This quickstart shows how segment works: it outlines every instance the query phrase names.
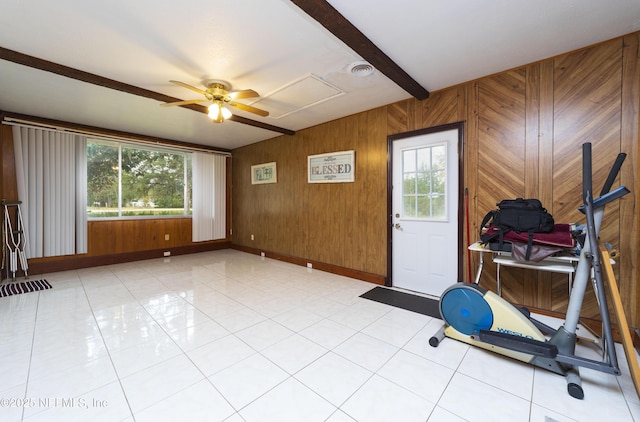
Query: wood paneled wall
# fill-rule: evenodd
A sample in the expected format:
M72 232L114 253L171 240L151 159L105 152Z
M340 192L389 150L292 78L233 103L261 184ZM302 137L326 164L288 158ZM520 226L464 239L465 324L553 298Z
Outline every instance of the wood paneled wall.
M386 177L387 151L385 126L379 123L386 121L386 110L382 108L298 132L295 136L283 136L233 151L232 199L233 205L233 239L235 244L374 274L382 275L386 273L386 255L379 252L381 247L386 248ZM356 173L354 183L307 184L307 155L355 149ZM250 165L276 161L278 182L274 184L251 185Z
M94 220L88 222L88 256L96 256L129 253L139 251L164 249L168 251L172 248L190 245L192 234L192 222L190 218L172 218L168 219L145 219L98 221ZM166 235L170 239L165 239Z
M640 273L637 262L640 257L640 221L637 183L639 179L640 32L434 93L426 101L411 99L300 131L295 136L284 136L233 150L233 241L235 245L387 276L387 135L461 121L465 122L464 181L470 196L471 241L475 241L482 217L503 198L538 197L559 222L583 222L584 218L576 209L581 203L581 146L585 141L593 144L594 191L598 192L618 152L629 154L617 183L626 185L633 193L607 207L600 240L610 243L621 252L616 269L626 312L633 326L640 326ZM566 309L568 296L566 276L510 268L503 271L503 295L514 302L545 310L561 312ZM306 184L307 155L352 149L356 151L356 182L348 184ZM250 185L250 165L277 161L278 184ZM495 267L488 263L480 284L491 289L496 289ZM598 311L590 291L583 309L583 316L594 317Z

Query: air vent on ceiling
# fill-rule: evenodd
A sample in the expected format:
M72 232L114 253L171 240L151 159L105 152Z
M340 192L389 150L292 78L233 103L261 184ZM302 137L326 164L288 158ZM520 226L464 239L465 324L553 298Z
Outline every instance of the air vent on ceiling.
M372 65L368 63L363 61L359 61L352 64L348 67L348 72L357 77L364 77L372 75L376 69Z

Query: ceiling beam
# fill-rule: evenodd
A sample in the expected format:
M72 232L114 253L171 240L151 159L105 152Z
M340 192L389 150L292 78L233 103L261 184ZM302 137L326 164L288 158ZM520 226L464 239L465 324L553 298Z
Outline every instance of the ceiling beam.
M6 60L14 63L49 72L80 81L138 96L153 99L162 102L172 102L183 101L180 99L149 90L107 78L94 74L59 64L4 48L0 46L0 59ZM229 120L248 125L284 134L291 135L296 133L291 130L282 128L239 116L234 115ZM208 114L208 109L204 106L196 104L189 104L180 106L202 113Z
M162 145L172 147L179 147L196 150L204 150L214 152L224 152L229 154L230 150L226 149L197 144L164 138L115 130L82 124L28 115L7 111L0 110L0 121L9 122L14 122L19 124L34 125L60 130L90 134L97 136L105 136L133 140L141 142L151 143L157 146Z
M403 70L349 21L325 0L290 0L297 6L318 22L349 47L361 56L365 60L418 100L423 100L429 98L429 92Z

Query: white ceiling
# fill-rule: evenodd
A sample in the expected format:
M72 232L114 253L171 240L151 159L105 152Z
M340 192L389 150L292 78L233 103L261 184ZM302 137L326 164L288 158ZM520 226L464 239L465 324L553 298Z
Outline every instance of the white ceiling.
M295 131L411 97L408 93L378 71L368 77L357 77L348 72L348 67L362 58L289 0L182 0L178 2L150 0L23 0L3 2L0 8L0 47L184 100L200 98L198 94L168 82L175 79L201 88L205 79L220 79L230 82L233 89L255 89L263 98L253 106L277 108L298 111L273 113L269 118L241 112L235 114L260 122ZM407 0L329 0L330 4L425 89L431 92L640 30L640 0ZM231 121L213 125L205 114L181 107L160 107L158 101L72 79L0 59L0 110L221 148L230 149L278 136L278 132ZM281 89L309 77L345 93L298 109L291 104Z

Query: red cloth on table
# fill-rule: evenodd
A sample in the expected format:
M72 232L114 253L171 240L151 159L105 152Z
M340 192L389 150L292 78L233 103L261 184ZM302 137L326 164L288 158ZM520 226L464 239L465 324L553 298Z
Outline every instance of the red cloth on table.
M564 248L572 248L576 246L576 242L575 239L571 233L571 224L555 224L553 230L548 233L533 233L533 243L556 246ZM524 232L518 233L512 230L504 234L503 237L504 241L525 243L528 243L529 237L529 232ZM489 226L487 229L487 234L490 235L497 232L500 229L494 226Z

